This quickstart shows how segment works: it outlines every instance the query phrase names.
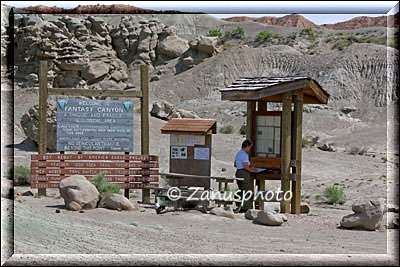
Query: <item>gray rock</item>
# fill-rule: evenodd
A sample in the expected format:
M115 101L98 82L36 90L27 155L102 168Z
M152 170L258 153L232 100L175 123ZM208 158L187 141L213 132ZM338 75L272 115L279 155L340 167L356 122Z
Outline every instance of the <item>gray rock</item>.
M271 226L279 226L283 223L283 219L282 218L278 213L266 211L260 211L254 221L256 223Z
M223 207L216 207L212 209L211 208L210 214L212 214L218 216L226 217L228 218L235 219L235 214L234 216L233 208L230 206L227 206Z
M183 54L183 53L189 49L188 41L185 39L181 38L176 35L170 35L172 36L168 36L161 41L158 46L158 52L161 54L166 56L170 58L174 58L178 57Z
M257 216L260 211L261 210L252 209L248 209L245 213L245 218L249 220L254 220Z
M320 150L332 152L336 152L336 148L333 146L327 143L322 143L324 144L320 144L318 147Z
M26 192L22 193L22 196L32 196L35 195L31 192L33 191L24 191Z
M37 144L39 140L39 105L35 105L29 109L21 118L20 123L24 132L29 139ZM56 150L56 106L52 104L48 103L47 108L47 148L51 150Z
M305 202L302 201L300 204L300 213L307 214L310 212L310 208L309 203Z
M383 215L386 211L386 205L384 199L381 198L377 200L372 200L360 203L353 204L352 209L355 212L352 214L350 214L343 217L341 222L341 226L345 228L362 228L368 230L374 230L378 229L381 225Z
M358 108L354 107L343 107L341 110L343 113L348 114L352 112L358 111Z
M130 211L134 209L134 205L124 196L119 194L112 194L107 196L102 199L101 204L102 202L101 207L104 207L109 209L118 210L125 210Z
M279 214L279 215L283 221L283 222L287 222L288 221L287 216L283 214Z
M213 55L216 50L216 46L218 38L219 37L207 37L201 36L197 44L197 50L206 54L210 56Z
M61 180L59 187L59 191L61 196L64 200L67 209L75 210L86 209L92 209L96 208L100 195L95 186L87 180L84 176L80 175L74 175Z
M94 62L90 62L82 72L82 77L88 81L88 83L93 83L97 81L103 77L108 74L109 68L109 64L105 63L101 61L92 61Z
M170 113L170 112L174 110L174 106L166 101L157 101L159 102L154 102L152 108L150 112L151 116L162 119L163 120L168 120L168 116Z

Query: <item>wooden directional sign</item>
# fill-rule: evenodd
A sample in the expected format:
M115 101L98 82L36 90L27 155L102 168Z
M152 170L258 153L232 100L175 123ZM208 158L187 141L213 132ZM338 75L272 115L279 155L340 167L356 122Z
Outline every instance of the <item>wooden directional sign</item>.
M105 100L71 99L57 99L57 151L104 151L127 152L133 152L133 101Z
M158 184L148 183L116 183L120 188L121 189L141 189L145 187L158 186ZM59 183L31 183L31 188L59 188Z

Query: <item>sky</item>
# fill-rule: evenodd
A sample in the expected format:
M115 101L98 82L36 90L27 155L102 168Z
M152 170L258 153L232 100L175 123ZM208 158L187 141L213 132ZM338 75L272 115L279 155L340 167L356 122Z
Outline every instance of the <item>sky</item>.
M2 3L8 5L16 7L23 7L39 5L54 6L68 8L72 8L78 5L91 5L102 4L106 5L117 4L126 4L142 8L157 10L176 10L190 12L202 12L207 13L218 18L237 16L247 16L251 17L272 16L280 17L288 14L295 13L302 15L316 24L327 24L341 22L359 16L382 16L387 14L395 5L398 11L398 1L321 1L317 2L313 1L231 1L227 2L221 1L2 1Z

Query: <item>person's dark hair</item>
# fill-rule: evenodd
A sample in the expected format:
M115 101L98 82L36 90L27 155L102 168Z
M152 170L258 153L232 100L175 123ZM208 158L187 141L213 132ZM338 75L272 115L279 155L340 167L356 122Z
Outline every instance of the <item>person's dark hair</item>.
M252 145L252 142L250 140L246 139L247 140L243 141L241 148L243 149L244 148L248 147Z

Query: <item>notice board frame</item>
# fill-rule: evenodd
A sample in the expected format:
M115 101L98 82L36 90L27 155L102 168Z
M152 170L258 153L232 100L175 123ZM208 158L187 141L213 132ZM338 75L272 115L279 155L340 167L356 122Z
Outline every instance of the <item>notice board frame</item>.
M148 65L140 65L140 90L91 90L80 88L48 88L47 83L48 79L47 68L48 64L47 60L41 60L39 64L39 129L38 154L46 154L47 150L47 104L49 95L53 95L85 97L97 97L130 98L140 98L141 107L141 155L149 155L149 90ZM142 191L142 203L150 203L150 190L143 188ZM46 188L38 188L38 195L42 196L46 196ZM124 195L129 198L129 189L125 189ZM60 154L64 154L64 151L60 151ZM129 154L129 152L124 152L125 154Z

